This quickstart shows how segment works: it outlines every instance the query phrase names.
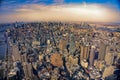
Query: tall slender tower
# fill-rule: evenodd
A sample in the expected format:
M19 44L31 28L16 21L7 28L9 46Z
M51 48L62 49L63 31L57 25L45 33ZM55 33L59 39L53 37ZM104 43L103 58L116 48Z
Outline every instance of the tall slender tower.
M88 60L89 57L90 47L91 46L87 45L84 47L84 57L83 55L84 59Z
M73 54L75 51L75 45L74 34L71 34L70 37L70 47L69 48L70 54Z
M80 60L81 60L85 59L83 58L84 52L84 46L82 44L80 47Z
M105 59L106 51L107 45L103 42L101 41L100 45L99 58L98 59L102 61L103 60Z
M90 66L93 66L94 62L95 54L95 46L91 46L90 56L89 61Z
M90 46L88 45L81 45L80 48L80 52L81 50L80 55L80 59L83 60L83 59L88 60L90 52Z

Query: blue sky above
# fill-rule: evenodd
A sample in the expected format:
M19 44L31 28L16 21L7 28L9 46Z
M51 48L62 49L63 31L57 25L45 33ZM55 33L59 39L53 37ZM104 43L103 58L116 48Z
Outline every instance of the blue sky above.
M81 2L87 2L94 3L92 2L97 3L108 3L106 2L114 3L112 2L118 3L119 0L1 0L1 2L5 2L12 3L16 2L17 3L23 3L27 2L25 3L32 2L30 3L37 2L43 2L47 3L45 2L49 3L53 2L54 3L56 1L60 2L61 1L65 2L66 3L70 3L70 2L74 3L78 2L76 3Z
M73 4L77 4L85 2L87 3L91 3L104 4L113 6L113 5L120 9L119 4L120 6L120 0L0 0L1 4L0 2L2 8L2 6L11 6L16 4L16 6L13 7L16 7L18 5L27 4L47 4L45 5L57 4L55 3L60 4L60 3L67 4L72 3Z
M18 9L20 9L24 7L24 6L36 4L34 5L45 5L51 7L49 6L56 5L67 5L72 4L73 5L77 5L77 6L85 3L86 5L89 4L93 4L102 5L106 7L108 7L112 10L117 11L117 15L118 14L120 13L120 0L0 0L0 18L2 15L6 16L10 16L9 15L17 13Z
M120 11L120 0L0 0L0 13L1 13L5 14L13 12L13 9L21 7L22 5L33 4L42 4L46 5L61 4L80 4L84 3L91 4L89 3L96 4L100 4L105 5L109 7L113 8Z

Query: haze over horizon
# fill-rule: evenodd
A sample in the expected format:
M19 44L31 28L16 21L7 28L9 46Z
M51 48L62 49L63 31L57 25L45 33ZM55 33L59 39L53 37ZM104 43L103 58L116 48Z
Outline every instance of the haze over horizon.
M0 23L14 22L19 21L27 22L36 21L78 21L95 22L116 22L120 23L120 7L119 0L96 0L76 0L16 0L10 0L12 1L6 0L1 0L0 3Z

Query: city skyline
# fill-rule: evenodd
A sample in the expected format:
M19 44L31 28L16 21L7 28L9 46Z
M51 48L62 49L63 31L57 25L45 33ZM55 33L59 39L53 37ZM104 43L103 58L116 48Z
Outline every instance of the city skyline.
M102 0L95 1L97 0L80 0L82 1L76 0L43 0L45 1L41 0L16 0L18 1L12 0L11 1L5 0L1 0L0 7L0 23L3 23L19 21L27 22L44 21L77 21L94 22L120 22L120 11L119 0Z
M0 63L0 79L3 80L56 80L120 80L120 48L120 27L119 25L115 27L110 25L105 25L108 27L104 27L104 25L101 25L101 27L97 27L98 25L95 26L91 24L85 23L84 22L79 24L78 23L54 22L34 22L30 23L21 23L23 24L16 23L12 23L8 25L4 24L0 25L1 34L0 39L1 44L0 45L1 48L0 55L3 54L3 59L1 56ZM1 51L4 50L4 52Z
M120 80L120 0L0 0L0 80Z

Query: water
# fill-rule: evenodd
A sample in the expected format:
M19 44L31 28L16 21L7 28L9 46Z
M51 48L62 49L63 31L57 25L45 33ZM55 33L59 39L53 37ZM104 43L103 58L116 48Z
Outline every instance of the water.
M7 47L6 43L4 41L4 32L0 32L0 60L3 59L4 59Z

